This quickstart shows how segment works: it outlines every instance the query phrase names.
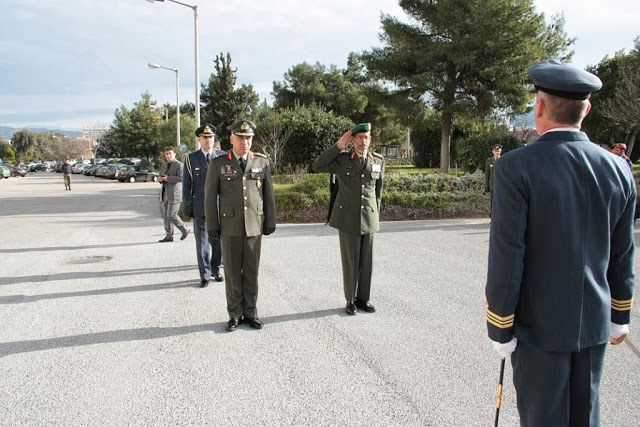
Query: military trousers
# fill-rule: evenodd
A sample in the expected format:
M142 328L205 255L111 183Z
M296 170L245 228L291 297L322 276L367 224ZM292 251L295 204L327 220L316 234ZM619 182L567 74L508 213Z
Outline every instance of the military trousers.
M222 256L224 260L225 283L227 306L229 317L239 319L243 317L248 318L257 317L258 277L262 235L252 237L240 236L221 236L221 242Z
M375 233L367 234L362 235L339 231L339 237L343 275L343 283L345 299L349 303L353 303L355 298L364 301L369 301L373 266L373 258Z
M526 427L548 426L569 427L599 426L599 390L603 369L606 344L585 348L577 352L556 352L543 350L519 340L516 350L511 355L514 383L517 396L517 404L521 426Z
M206 230L206 225L205 216L193 217L194 229L194 233L196 248L196 254L200 276L200 280L210 280L212 275L220 273L219 272L222 261L220 240L212 239L208 234Z

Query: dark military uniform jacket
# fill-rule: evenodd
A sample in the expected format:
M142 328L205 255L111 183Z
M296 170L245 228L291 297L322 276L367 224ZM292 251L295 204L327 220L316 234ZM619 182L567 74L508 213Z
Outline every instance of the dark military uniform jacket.
M183 170L183 194L182 199L185 204L185 211L190 217L205 218L204 199L204 188L208 167L208 163L202 150L198 150L188 154ZM211 154L210 159L211 160L221 154L227 154L223 151L214 149Z
M249 237L262 235L264 227L276 228L276 210L269 161L263 154L249 152L247 156L247 163L243 172L231 149L228 153L218 156L210 162L205 183L205 207L206 227L208 231L220 230L222 236L245 236Z
M546 351L576 351L608 342L610 334L610 321L619 324L629 324L634 285L634 257L633 218L636 194L636 188L630 169L621 158L613 156L588 140L583 132L554 131L546 133L535 142L501 156L495 167L495 190L499 196L494 198L490 236L488 274L486 288L486 309L489 338L504 343L514 337Z
M341 231L360 235L374 233L379 230L379 217L385 165L384 157L376 153L368 153L365 165L361 161L357 154L353 151L341 151L338 145L334 144L322 153L314 163L314 167L317 171L335 174L338 181L338 191L331 215L329 225Z

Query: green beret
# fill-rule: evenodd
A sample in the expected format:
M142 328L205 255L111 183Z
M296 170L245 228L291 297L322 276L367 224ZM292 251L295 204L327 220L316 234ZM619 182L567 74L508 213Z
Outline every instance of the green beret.
M252 122L248 120L241 120L227 127L227 129L231 131L232 134L239 136L253 136L256 125Z
M369 132L371 129L371 124L369 123L361 123L353 127L351 132L353 137L354 136L358 133L363 132Z

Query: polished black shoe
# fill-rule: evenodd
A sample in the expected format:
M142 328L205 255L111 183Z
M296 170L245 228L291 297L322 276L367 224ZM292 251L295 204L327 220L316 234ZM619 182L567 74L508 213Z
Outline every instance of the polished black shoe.
M209 280L203 279L200 283L200 287L203 288L207 287L209 283Z
M186 239L190 232L191 231L187 229L185 233L184 232L180 238L181 241Z
M158 241L161 242L173 242L173 237L166 236L166 237Z
M222 282L224 280L223 276L219 273L215 273L217 274L213 274L212 277L216 282Z
M355 301L355 305L357 308L369 313L372 313L376 311L375 307L372 305L367 301L356 299Z
M348 315L355 315L357 311L356 305L348 303L345 310Z
M232 318L227 322L227 325L226 330L229 332L235 331L238 327L240 323L240 322L238 319Z
M263 325L263 323L260 319L256 317L250 318L245 317L243 321L243 323L248 324L251 328L256 329L262 329Z

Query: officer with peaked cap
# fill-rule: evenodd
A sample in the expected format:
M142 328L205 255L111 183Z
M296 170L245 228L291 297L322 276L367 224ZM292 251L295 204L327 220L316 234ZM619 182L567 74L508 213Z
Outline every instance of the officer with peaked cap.
M502 146L499 144L495 144L492 148L492 156L486 160L485 165L485 185L484 192L490 194L490 217L491 215L491 205L493 200L494 178L494 166L496 161L500 158L502 150Z
M223 281L223 277L220 273L220 266L222 262L221 253L220 239L211 239L206 230L204 199L206 178L210 160L224 152L213 149L216 128L211 124L204 124L194 131L202 148L191 153L187 156L183 170L183 209L188 216L193 217L196 248L196 254L200 279L200 287L205 288L212 279L218 282Z
M337 142L322 153L314 163L314 168L320 172L328 172L336 176L338 189L329 222L330 226L339 230L339 236L343 275L343 285L346 302L346 314L353 315L360 309L366 312L375 312L375 307L369 302L373 264L373 257L375 233L379 230L379 217L383 184L385 161L381 155L368 151L371 140L371 126L368 122L354 126L352 130L345 132ZM352 141L354 149L346 151Z
M631 172L623 160L594 145L580 129L582 121L590 109L589 94L601 88L601 82L595 75L557 60L547 60L534 65L529 72L536 95L534 117L540 138L524 147L505 153L495 165L495 194L490 234L488 272L485 292L488 334L497 352L504 357L511 356L521 426L563 425L582 426L599 426L599 390L607 342L620 343L627 334L634 289L634 253L633 222L636 188Z
M208 170L205 187L205 205L206 227L212 239L221 239L222 254L224 261L227 307L229 318L227 325L227 331L235 331L242 322L255 329L262 329L263 323L258 317L257 307L258 287L258 277L262 236L274 233L276 226L276 212L269 160L262 154L250 151L256 125L248 120L241 120L228 127L231 132L230 138L232 149L225 154L212 159Z

